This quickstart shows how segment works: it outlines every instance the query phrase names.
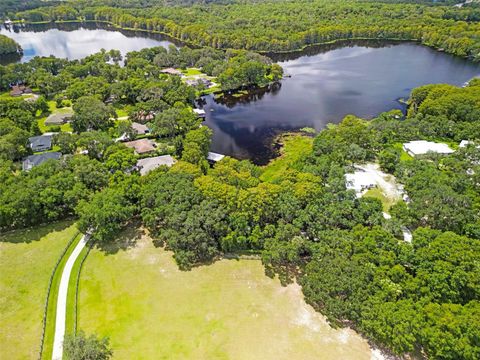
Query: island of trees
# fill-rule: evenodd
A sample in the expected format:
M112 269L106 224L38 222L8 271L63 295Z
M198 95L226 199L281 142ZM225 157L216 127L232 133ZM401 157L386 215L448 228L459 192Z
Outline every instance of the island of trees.
M19 53L23 52L21 46L12 39L4 35L0 35L0 56L3 55Z

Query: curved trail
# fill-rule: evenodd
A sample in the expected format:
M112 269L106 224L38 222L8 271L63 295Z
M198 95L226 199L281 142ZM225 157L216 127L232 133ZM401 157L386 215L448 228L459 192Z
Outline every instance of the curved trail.
M61 360L63 355L63 343L65 334L67 298L68 288L71 272L74 265L78 257L88 241L88 235L83 235L83 236L69 257L63 270L59 287L56 310L55 331L52 355L52 360Z

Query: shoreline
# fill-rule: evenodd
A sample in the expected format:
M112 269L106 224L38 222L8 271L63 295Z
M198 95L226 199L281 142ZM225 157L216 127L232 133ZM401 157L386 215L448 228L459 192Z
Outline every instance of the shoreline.
M280 55L301 53L311 48L318 46L330 45L348 41L378 41L407 42L413 42L428 47L437 51L445 53L455 57L466 59L475 62L471 56L461 56L450 53L439 47L422 42L421 39L411 38L413 39L391 38L363 37L353 37L351 38L341 38L328 41L308 44L304 44L299 48L287 50L275 50L277 51L252 49L225 47L217 47L216 49L224 51L231 50L243 50L255 52L266 56L273 55ZM176 37L166 32L162 31L137 28L123 27L110 21L104 20L77 20L44 21L34 22L30 22L18 20L12 21L12 25L16 24L21 26L30 25L36 26L34 25L77 24L92 24L99 23L106 24L113 27L118 30L141 32L149 34L157 34L165 36L186 46L194 48L201 48L206 46L198 45L188 40L187 40Z

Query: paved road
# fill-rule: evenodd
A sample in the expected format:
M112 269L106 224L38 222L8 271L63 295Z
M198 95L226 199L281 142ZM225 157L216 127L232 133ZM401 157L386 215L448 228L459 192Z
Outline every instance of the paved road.
M84 235L71 254L66 263L62 274L59 289L57 302L56 315L55 332L52 356L52 360L61 360L63 355L63 342L65 334L67 297L68 288L71 272L76 260L85 246L88 239L88 235Z

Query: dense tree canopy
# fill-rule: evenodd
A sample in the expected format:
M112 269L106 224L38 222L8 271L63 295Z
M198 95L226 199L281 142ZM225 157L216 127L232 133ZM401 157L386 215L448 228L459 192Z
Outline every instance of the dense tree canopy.
M53 58L35 58L28 63L0 66L0 88L7 91L11 83L28 83L37 89L42 96L33 102L5 97L0 100L0 232L76 216L81 231L93 230L93 239L101 246L113 241L124 227L141 222L149 231L156 244L173 251L175 260L183 270L206 264L227 253L252 253L260 256L269 275L278 275L282 282L299 281L307 301L338 325L348 324L397 354L422 352L432 359L478 359L480 355L480 213L480 81L474 79L464 88L443 84L423 86L412 91L406 115L397 110L381 114L369 122L349 115L338 125L329 125L316 136L306 150L278 170L275 165L264 167L226 157L212 167L206 161L212 133L191 111L198 89L184 83L179 76L162 73L164 67L196 67L219 80L224 90L260 86L280 78L283 70L263 56L241 50L148 48L127 54L121 67L118 51L103 51L81 60L70 61ZM200 45L285 51L315 42L357 37L417 39L459 55L478 56L476 7L458 10L439 6L345 1L285 1L277 2L225 1L230 5L204 4L187 8L181 6L140 8L152 1L109 1L104 8L95 0L85 0L18 14L30 21L76 19L80 17L109 21L127 27L162 31ZM75 115L72 121L74 133L61 132L54 137L54 146L65 155L59 161L51 160L28 171L20 171L19 161L32 152L27 145L27 137L40 134L39 119L49 115L51 103L72 102ZM408 198L391 206L387 218L380 200L368 196L360 197L346 188L345 175L356 164L375 161L403 185ZM156 142L152 154L171 154L177 159L171 168L162 166L141 178L135 164L144 156L121 144L122 136L135 137L131 121L148 125L152 133L140 135ZM83 336L67 340L66 351L74 359L100 350L99 359L111 356L106 342ZM428 154L412 157L401 148L403 142L420 139L446 142L457 150L450 155ZM402 240L403 228L413 231L412 243ZM128 113L129 119L118 121L116 109ZM459 140L469 140L467 147L458 147Z
M113 353L109 346L109 340L106 338L99 339L94 334L87 337L83 331L81 331L75 335L66 335L64 343L64 349L65 355L68 360L106 360L110 359Z
M0 35L0 55L10 54L15 53L21 52L22 50L21 46L12 39L4 35Z

